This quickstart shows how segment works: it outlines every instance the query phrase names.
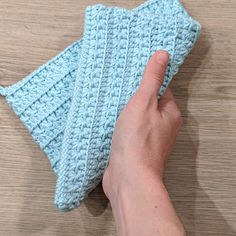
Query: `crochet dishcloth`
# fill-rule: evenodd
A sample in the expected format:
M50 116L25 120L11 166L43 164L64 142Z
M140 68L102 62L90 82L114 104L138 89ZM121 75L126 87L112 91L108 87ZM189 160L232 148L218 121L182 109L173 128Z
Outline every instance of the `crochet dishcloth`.
M100 5L93 6L86 9L84 33L84 37L70 46L57 56L34 72L23 80L7 88L0 88L0 94L5 95L7 101L26 126L34 139L46 153L54 170L58 176L55 197L55 203L61 210L67 210L75 208L99 182L108 163L111 138L117 117L139 86L143 71L148 60L155 51L161 49L167 50L170 55L170 60L163 85L160 91L161 95L194 45L200 32L200 25L190 17L180 3L176 0L150 0L132 11L114 7L110 8Z

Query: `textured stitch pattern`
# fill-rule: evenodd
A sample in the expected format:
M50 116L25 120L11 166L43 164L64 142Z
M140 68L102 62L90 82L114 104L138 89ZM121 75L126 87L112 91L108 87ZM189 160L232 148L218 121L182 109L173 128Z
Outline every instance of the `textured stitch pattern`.
M139 13L118 8L108 8L101 5L92 7L88 7L86 11L83 44L80 61L80 69L75 86L62 146L61 159L61 164L58 176L55 201L58 207L62 209L69 209L79 205L81 200L99 183L106 166L107 166L112 134L117 117L125 105L136 90L139 85L142 75L144 69L150 56L157 50L163 48L169 52L171 56L164 83L160 91L160 95L162 95L174 74L176 74L187 53L186 49L191 48L196 39L198 30L198 25L182 16L176 16L174 20L169 14L154 15L149 13L145 14ZM181 44L175 43L181 39ZM132 52L137 51L136 55Z
M58 176L55 197L55 204L62 210L69 210L78 206L91 190L95 188L101 179L108 162L112 133L118 116L130 98L136 91L140 83L143 71L150 57L156 50L165 49L170 53L170 61L166 72L165 79L159 94L161 96L194 45L200 32L200 25L190 17L178 0L150 0L131 11L115 7L109 8L102 5L95 5L86 9L84 32L84 37L70 46L57 56L21 81L12 86L5 88L0 88L0 94L6 96L6 100L28 129L33 138L47 155L53 169Z

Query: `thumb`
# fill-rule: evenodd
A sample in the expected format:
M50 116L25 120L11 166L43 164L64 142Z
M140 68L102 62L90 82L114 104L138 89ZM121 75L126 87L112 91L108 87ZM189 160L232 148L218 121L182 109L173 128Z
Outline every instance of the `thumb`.
M144 93L148 99L152 98L156 99L159 93L159 91L164 80L164 78L169 59L169 55L167 51L161 50L162 51L157 51L150 59L146 67L144 72L142 81L138 90L139 90L140 93Z

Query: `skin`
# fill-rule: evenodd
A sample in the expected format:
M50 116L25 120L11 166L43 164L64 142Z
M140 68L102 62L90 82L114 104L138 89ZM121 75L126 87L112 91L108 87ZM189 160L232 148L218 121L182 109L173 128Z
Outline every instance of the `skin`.
M163 183L163 177L164 165L175 143L176 137L180 128L182 123L181 114L177 106L169 87L158 102L157 95L163 82L165 73L169 58L168 52L162 51L158 51L151 57L145 70L141 84L136 92L118 118L113 135L111 149L110 162L104 174L103 181L103 190L110 201L117 229L118 236L137 236L141 235L158 236L184 236L185 232L182 224L178 217Z

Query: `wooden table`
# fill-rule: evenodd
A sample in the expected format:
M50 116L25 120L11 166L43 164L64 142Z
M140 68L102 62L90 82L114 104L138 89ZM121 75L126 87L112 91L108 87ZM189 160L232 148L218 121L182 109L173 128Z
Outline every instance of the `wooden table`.
M201 36L196 46L171 85L183 115L184 119L184 124L176 145L175 149L168 162L165 177L165 182L178 213L183 221L189 235L196 235L200 236L209 235L236 235L236 57L236 0L183 0L184 4L191 14L200 21L203 27ZM57 235L75 236L80 235L115 235L115 227L110 206L102 191L101 186L95 190L80 208L68 213L60 213L53 205L54 188L56 179L44 154L32 140L29 134L19 120L8 107L3 98L0 98L0 236ZM0 85L9 85L15 83L55 55L71 43L82 36L84 11L86 6L100 2L109 5L115 5L125 7L130 9L140 4L142 0L112 0L79 0L49 0L45 1L33 0L20 1L14 0L0 0Z

